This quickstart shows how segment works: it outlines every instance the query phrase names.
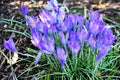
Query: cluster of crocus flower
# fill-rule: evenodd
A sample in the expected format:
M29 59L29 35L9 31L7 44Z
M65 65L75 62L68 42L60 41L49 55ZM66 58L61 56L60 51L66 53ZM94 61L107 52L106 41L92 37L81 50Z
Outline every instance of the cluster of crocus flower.
M71 13L67 15L65 11L65 10L64 6L58 6L58 2L55 0L50 0L52 1L48 1L48 5L43 7L45 9L39 13L39 17L29 16L27 14L27 10L29 9L25 6L22 7L22 12L24 16L27 16L27 17L25 17L27 25L31 26L30 27L30 31L32 39L31 40L32 44L39 48L40 51L37 56L35 62L35 64L37 64L42 54L52 54L56 56L60 62L61 66L64 67L64 65L68 56L69 52L68 50L70 50L73 54L73 55L77 56L77 55L83 47L84 45L84 43L88 43L89 47L93 50L98 50L99 52L96 56L96 61L100 61L107 53L109 51L110 47L113 43L115 39L115 35L113 35L112 31L106 27L104 22L103 21L101 16L100 16L98 11L90 11L88 15L89 19L87 19L83 16L82 15L74 14ZM6 40L4 43L6 48L10 50L16 50L12 44L11 46L12 47L14 48L12 49L7 47L11 47L9 46L11 45L5 45L7 44ZM55 35L59 37L59 39L56 39ZM57 42L58 41L62 44L58 44ZM9 43L11 44L13 43Z

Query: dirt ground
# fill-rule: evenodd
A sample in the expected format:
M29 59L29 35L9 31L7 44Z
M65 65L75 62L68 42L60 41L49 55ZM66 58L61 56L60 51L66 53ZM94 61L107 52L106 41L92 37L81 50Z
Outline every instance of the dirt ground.
M5 19L10 19L14 18L13 19L21 22L22 20L24 24L24 19L21 12L21 5L27 5L29 8L29 14L31 14L36 15L39 11L39 7L43 6L41 5L46 5L46 0L42 1L44 0L37 0L36 4L35 2L31 2L30 0L0 0L0 21L4 18ZM76 6L85 5L88 11L93 9L94 10L99 10L101 13L112 17L111 19L106 20L106 22L115 24L116 23L120 22L120 0L66 0L66 5L72 7L76 5ZM4 59L3 58L1 54L0 55L0 79L2 80L6 80L7 78L11 73L8 69L8 71L3 70L6 68L3 66L7 66L8 65ZM0 50L3 51L4 47L3 46L3 41L5 38L6 37L7 39L7 35L9 35L12 33L8 34L4 34L3 30L8 29L12 29L10 28L14 26L11 26L4 23L0 22ZM18 40L19 45L17 46L27 46L29 44L30 40L29 40L25 37L17 36L16 34L16 38L13 39L17 40L18 38L19 42ZM25 67L23 67L17 66L16 71L19 73L25 69ZM23 30L20 28L15 28L15 29L19 30ZM81 11L83 11L84 7L83 8L82 6ZM62 0L59 0L59 2L62 2ZM19 50L21 49L23 48L19 48Z

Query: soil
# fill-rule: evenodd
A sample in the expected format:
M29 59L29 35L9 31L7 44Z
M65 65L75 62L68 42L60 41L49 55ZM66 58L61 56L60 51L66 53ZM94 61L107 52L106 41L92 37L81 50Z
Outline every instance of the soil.
M44 0L38 0L38 2L37 3L31 2L29 1L31 0L0 0L0 20L1 22L3 18L6 19L10 19L14 18L13 19L21 22L22 20L22 26L26 26L25 25L24 17L22 16L21 9L21 5L28 5L29 7L29 14L36 15L37 15L40 9L38 8L42 6L42 5L46 5L46 0L42 1ZM71 7L75 5L81 5L79 4L83 5L82 4L86 5L87 9L90 10L94 9L95 10L100 10L101 13L106 15L107 16L111 16L111 19L109 20L104 20L109 23L114 24L113 22L117 23L120 22L120 5L120 0L100 0L102 1L100 5L100 3L99 0L66 0L67 2L66 1L67 6L70 6ZM14 21L12 25L9 25L5 23L0 22L0 51L4 52L7 56L6 52L7 53L9 52L4 51L3 42L3 40L7 38L7 36L11 35L12 34L15 42L16 41L17 41L17 45L15 46L19 47L18 50L24 53L27 53L21 50L25 49L19 46L28 46L28 43L30 48L31 46L32 48L32 44L29 44L30 43L30 39L26 38L27 37L20 36L17 34L10 33L4 34L6 33L2 30L9 29L23 31L23 29L21 28L15 28L15 24ZM4 58L2 54L0 54L0 79L3 80L8 80L6 79L13 80L10 78L11 70L9 67L6 71L6 67L7 68L9 64L7 62ZM16 73L19 74L21 73L28 67L27 64L22 66L19 65L23 62L18 63L18 64L13 66L14 68L15 70L16 68ZM59 2L62 2L62 0L59 0ZM83 9L85 8L81 8L81 12ZM108 7L112 5L113 5L112 7ZM119 4L117 4L115 3L119 3ZM21 57L23 57L22 55ZM85 2L82 2L83 1ZM32 75L32 72L31 73Z

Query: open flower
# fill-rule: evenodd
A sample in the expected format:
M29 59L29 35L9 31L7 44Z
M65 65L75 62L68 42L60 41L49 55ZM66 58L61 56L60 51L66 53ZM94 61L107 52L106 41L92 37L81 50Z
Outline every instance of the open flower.
M59 21L63 21L65 17L65 8L63 7L59 7L57 13L57 15L56 19L57 17Z
M68 29L67 24L66 26L65 22L62 22L58 24L57 27L60 31L66 32Z
M10 36L8 41L4 40L4 47L9 50L12 51L16 52L17 50L15 46L15 44L11 36Z
M105 27L105 26L104 22L100 21L91 21L89 27L90 32L95 35L100 34Z
M36 28L39 24L39 19L34 17L35 16L30 16L26 19L26 23L30 26Z
M40 42L41 47L41 51L46 54L53 54L55 52L54 45L54 38L53 37L49 37L47 40L47 38L43 36L42 39L41 44Z
M51 23L52 25L55 21L52 15L48 12L44 10L43 11L39 13L39 16L42 22L47 25L48 29L49 28L51 27Z

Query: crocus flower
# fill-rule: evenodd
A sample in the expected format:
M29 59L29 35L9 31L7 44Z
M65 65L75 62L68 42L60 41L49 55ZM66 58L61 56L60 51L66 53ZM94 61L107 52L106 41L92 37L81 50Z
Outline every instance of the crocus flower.
M51 24L51 26L52 27L48 28L48 32L51 34L55 33L56 31L57 33L57 29L55 24Z
M90 22L90 27L89 25L90 32L94 34L95 33L96 34L98 30L99 26L97 23L98 22L92 21L94 22Z
M40 21L39 21L36 26L35 29L39 32L44 33L45 28L44 30L44 28L45 24Z
M58 4L57 0L51 0L46 2L48 3L48 5L43 7L47 10L53 10L57 8L58 8Z
M47 38L43 36L42 39L41 44L40 42L41 47L41 51L46 54L53 54L55 52L54 47L54 39L51 35L51 37L47 39Z
M68 43L68 45L70 49L73 53L75 55L77 55L78 51L79 53L80 47L80 43L79 45L78 40L76 32L70 32L70 37L67 43Z
M33 39L35 40L32 40L32 43L40 49L40 50L35 60L35 64L37 64L39 60L40 59L42 54L44 53L47 54L51 54L55 52L54 47L54 41L53 37L51 37L48 39L46 39L46 37L38 35L40 34L38 33L35 34L34 32L33 36L34 34ZM40 39L41 38L43 39Z
M49 29L46 24L44 24L43 29L43 35L44 33L45 37L48 37L48 34L49 30L48 32Z
M39 23L39 19L34 17L35 16L30 16L26 19L26 23L30 26L36 28L36 25L37 27Z
M82 29L80 33L80 31L77 31L77 35L82 44L84 43L84 42L87 38L87 34L88 34L86 30L84 29Z
M65 11L65 7L61 6L58 6L58 4L57 0L51 0L47 2L48 4L48 6L44 7L46 10L41 11L39 14L40 19L33 16L26 17L26 21L29 26L31 26L31 28L30 28L32 40L31 41L33 44L34 45L39 48L40 51L37 56L35 62L36 65L41 57L42 53L49 54L55 53L56 52L56 56L60 62L60 63L63 68L65 63L68 55L67 48L68 45L69 48L74 55L77 55L81 47L81 44L83 47L84 42L87 40L90 47L90 48L99 50L99 52L97 55L96 60L99 61L103 58L102 57L106 55L109 50L115 39L115 37L111 31L111 30L106 28L101 16L100 16L98 11L92 11L88 14L89 18L89 20L86 19L82 16L77 15L79 14L70 14L66 15ZM11 38L7 41L4 41L4 46L9 50L13 51L17 51L14 44L12 39ZM56 35L58 32L59 38L64 48L64 49L58 46L56 47L55 44L53 36L54 32ZM22 8L22 12L24 16L27 15L27 11L28 11L27 7L23 6ZM80 44L79 42L80 39ZM67 46L65 45L67 44ZM54 50L56 49L56 51Z
M110 47L113 43L115 39L115 34L114 36L110 29L105 29L103 32L103 36L101 41L102 41L103 44L102 45L99 49L99 54L98 52L96 60L99 61L107 54L110 48ZM99 44L100 44L100 43L99 42Z
M81 31L82 29L83 23L84 25L84 18L81 14L81 16L76 16L75 19L79 20L78 21L78 30ZM79 19L77 19L77 18L78 18ZM77 23L76 22L76 24L77 24Z
M68 16L66 16L63 22L64 22L65 26L67 27L67 31L72 31L73 29L73 24L72 24L70 19L68 18L66 17Z
M96 35L101 32L103 31L101 30L103 30L105 26L103 22L101 21L91 21L89 27L90 32L95 35Z
M68 45L70 49L73 53L75 55L77 55L78 51L79 53L80 48L80 44L77 42L79 41L73 40L69 41L68 40Z
M21 8L23 16L26 16L28 11L28 7L26 6L22 6Z
M44 10L43 11L39 13L39 16L42 22L47 25L48 28L50 28L51 24L53 24L55 22L54 19L50 13Z
M98 21L100 17L99 12L97 11L92 11L88 13L88 14L90 21Z
M96 47L99 48L103 45L104 41L104 36L100 34L97 39L96 43Z
M66 61L66 59L68 55L67 51L66 53L64 49L59 47L58 45L56 48L56 53L57 51L56 56L60 62L60 63L63 68Z
M103 31L104 39L104 45L109 46L111 46L113 43L115 39L115 35L113 35L112 31L110 29L106 29Z
M76 40L77 41L78 40L77 33L78 32L72 31L70 33L69 40Z
M13 37L11 37L10 36L8 41L4 40L4 47L9 50L12 51L16 52L17 50L15 46L15 44L12 38Z
M91 48L94 49L96 48L96 42L94 38L93 39L93 35L90 35L89 40L88 38L88 42Z
M69 32L66 33L66 36L61 30L59 33L60 40L64 46L65 45L66 45L67 42L69 37Z
M59 23L57 26L57 28L61 31L65 32L69 29L68 28L65 23L66 22L61 22L63 23Z
M106 55L110 48L110 46L106 46L104 45L100 47L99 52L97 55L96 59L97 63L99 61Z
M72 23L72 28L73 30L76 25L77 20L75 19L74 15L70 13L68 16L68 20Z
M32 44L39 48L40 50L41 48L40 43L42 38L40 37L42 37L42 33L38 32L35 28L30 28L31 35L32 37L32 41L31 39Z
M59 7L57 13L57 15L56 19L57 17L59 21L63 21L65 17L65 8L63 7Z

